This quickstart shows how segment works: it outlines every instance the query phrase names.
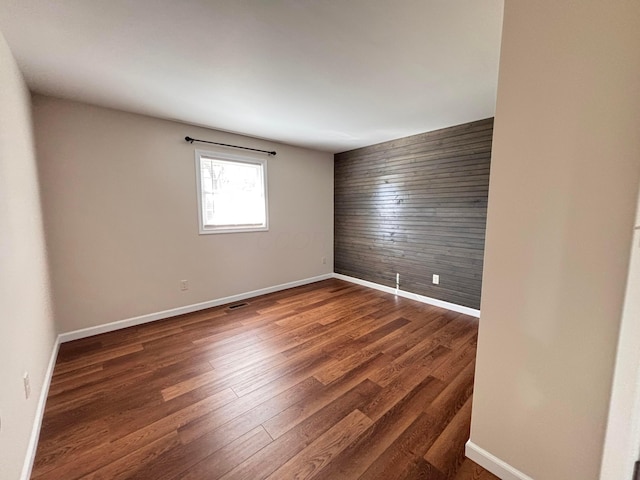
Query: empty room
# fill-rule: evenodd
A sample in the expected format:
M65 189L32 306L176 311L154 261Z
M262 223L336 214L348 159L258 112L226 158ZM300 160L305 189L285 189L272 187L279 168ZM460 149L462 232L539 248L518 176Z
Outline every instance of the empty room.
M399 0L187 0L183 2L0 0L0 480L177 479L638 480L640 473L640 223L638 196L640 180L640 1Z

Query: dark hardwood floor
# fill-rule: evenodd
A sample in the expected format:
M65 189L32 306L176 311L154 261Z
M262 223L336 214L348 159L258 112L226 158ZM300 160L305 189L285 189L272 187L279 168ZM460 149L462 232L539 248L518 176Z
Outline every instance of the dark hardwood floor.
M60 349L47 402L32 478L41 479L283 479L420 479L491 480L497 478L464 458L464 444L469 434L477 329L477 319L341 281L329 280L248 300L248 305L234 309L220 307L63 344Z

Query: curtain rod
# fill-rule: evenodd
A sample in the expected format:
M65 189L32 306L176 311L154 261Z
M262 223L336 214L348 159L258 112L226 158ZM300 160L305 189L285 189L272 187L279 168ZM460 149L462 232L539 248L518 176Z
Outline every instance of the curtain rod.
M260 152L265 153L272 156L276 156L276 151L269 151L265 150L246 147L228 144L209 141L196 139L186 136L184 140L191 143L195 142L211 144L240 149Z

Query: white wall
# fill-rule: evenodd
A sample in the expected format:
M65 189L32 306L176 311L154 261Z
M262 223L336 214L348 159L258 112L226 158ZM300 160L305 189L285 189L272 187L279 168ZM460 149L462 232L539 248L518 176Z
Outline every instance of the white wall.
M215 299L332 272L333 260L333 156L329 154L143 116L42 96L34 96L34 117L56 312L60 330L65 332ZM194 150L209 147L185 142L186 135L207 140L278 151L277 156L268 158L269 232L261 232L209 235L198 235ZM189 291L180 291L179 282L183 279L189 280Z
M0 443L0 478L10 480L19 478L27 451L40 393L55 339L55 332L51 310L48 272L32 131L30 96L23 79L4 39L0 33L0 416L1 420ZM29 399L25 400L22 375L29 371L32 391Z
M471 435L471 443L536 480L598 479L616 347L626 281L640 167L640 1L571 1L541 0L533 2L506 1L494 134L480 325Z

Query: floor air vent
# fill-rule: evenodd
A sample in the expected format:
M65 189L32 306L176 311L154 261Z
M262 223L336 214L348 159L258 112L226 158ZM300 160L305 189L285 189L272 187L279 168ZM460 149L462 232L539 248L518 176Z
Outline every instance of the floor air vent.
M226 308L229 310L233 310L247 306L249 304L246 302L242 302L244 303L235 304L228 307Z

